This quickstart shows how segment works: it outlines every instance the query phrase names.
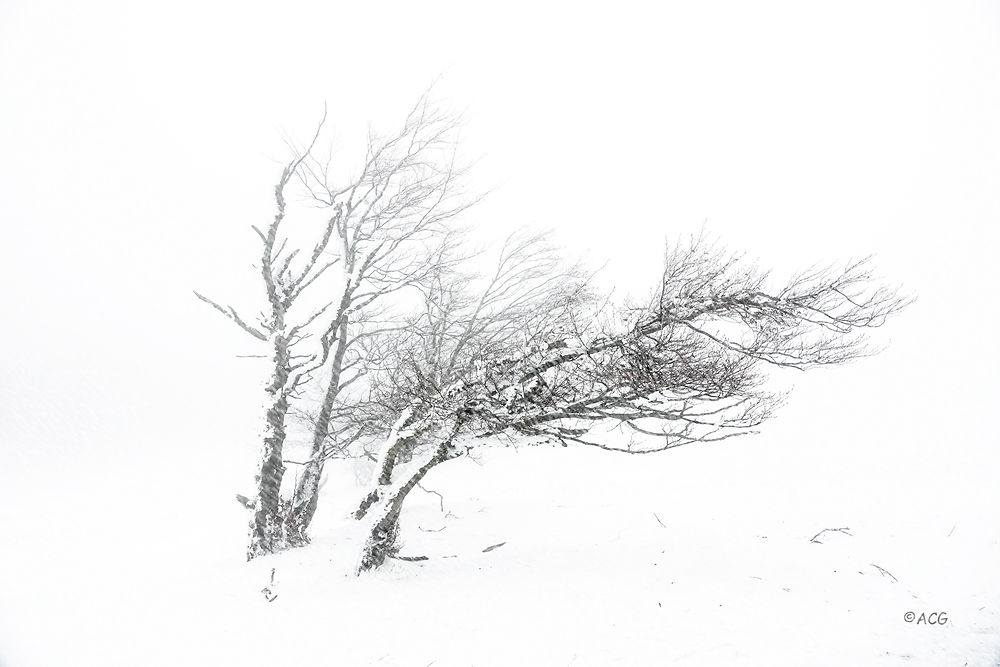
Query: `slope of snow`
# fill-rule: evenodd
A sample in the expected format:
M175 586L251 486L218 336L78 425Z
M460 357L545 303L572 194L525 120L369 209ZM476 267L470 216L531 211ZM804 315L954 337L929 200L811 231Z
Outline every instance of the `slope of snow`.
M356 471L345 461L333 466L310 547L243 564L244 514L209 475L193 475L171 495L152 493L176 464L163 459L126 478L113 467L101 477L118 479L100 502L61 486L61 501L41 510L45 530L8 509L0 607L0 663L7 667L58 665L279 665L308 663L354 665L857 665L996 666L1000 660L1000 548L996 506L940 506L938 515L900 513L891 503L850 502L856 492L830 478L774 477L770 457L784 451L759 439L686 448L655 457L634 457L598 451L542 447L492 450L439 467L424 484L444 498L416 489L404 514L404 555L429 557L420 562L392 561L377 573L356 578L351 573L362 537L344 517L357 498ZM907 612L948 614L945 625L906 623ZM114 498L123 493L135 498L131 508L115 508ZM849 532L828 532L810 541L823 528L846 528Z

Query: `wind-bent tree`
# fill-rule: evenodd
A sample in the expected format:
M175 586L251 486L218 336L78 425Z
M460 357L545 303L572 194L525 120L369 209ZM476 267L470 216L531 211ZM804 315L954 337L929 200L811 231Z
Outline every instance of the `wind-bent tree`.
M778 285L762 272L700 238L669 253L654 297L644 305L625 308L597 298L579 266L566 266L543 237L519 233L506 240L489 272L472 272L458 242L457 217L476 201L463 193L464 170L456 167L456 119L437 110L424 94L395 134L369 137L366 153L354 175L315 154L326 113L308 144L293 151L274 188L276 211L267 228L252 227L261 241L260 272L265 308L252 322L232 308L195 293L264 346L271 361L255 496L246 503L252 511L247 559L305 543L316 511L325 461L336 456L366 454L376 461L375 475L354 515L368 531L358 570L377 568L396 550L400 514L407 495L432 468L477 446L517 437L641 454L748 433L771 416L782 397L765 389L768 367L802 369L842 363L868 354L864 334L907 305L895 290L876 284L866 262L804 272ZM308 244L298 240L310 230L290 230L286 221L289 184L326 212ZM304 417L311 433L307 460L293 463L284 456L289 417ZM635 436L623 443L601 432L620 425ZM287 464L300 464L291 489L281 493Z
M642 307L626 309L599 308L577 288L549 293L560 280L543 281L541 292L525 286L526 318L500 319L487 329L473 326L476 299L459 283L441 284L427 294L428 306L419 327L412 327L394 362L395 389L381 404L399 416L382 447L372 488L367 492L355 516L368 521L368 535L358 566L359 571L376 568L395 552L400 512L407 494L434 467L507 433L636 454L654 453L689 443L718 440L751 432L771 415L782 397L763 389L767 366L799 369L838 364L870 354L863 332L880 326L908 303L896 290L876 284L866 261L800 273L778 287L769 287L768 275L699 238L668 253L656 295ZM637 436L622 445L594 433L596 425L623 425ZM532 328L534 313L545 313L546 325ZM406 450L417 452L407 464L399 455ZM517 279L500 293L522 286Z
M380 356L384 363L372 379L367 420L392 427L377 454L375 479L354 516L359 520L369 515L375 540L370 540L362 557L362 570L377 566L392 549L398 529L398 519L405 497L434 465L459 455L464 451L453 444L470 422L469 399L498 370L494 366L512 363L527 350L549 349L575 327L573 319L584 313L595 300L589 286L589 276L578 266L563 266L557 253L544 236L516 232L501 247L491 271L483 275L467 275L447 268L423 285L423 311L386 342L389 352Z
M407 116L399 132L385 137L370 135L360 172L349 178L336 175L331 156L321 161L315 150L326 116L308 145L294 151L275 188L277 213L265 231L254 227L262 243L261 272L268 308L255 327L233 309L195 293L255 338L269 345L274 365L268 388L263 450L255 498L247 503L253 510L247 559L308 542L307 530L316 509L324 461L370 430L371 426L350 417L352 408L342 400L345 390L366 373L364 342L396 328L388 316L399 293L447 266L455 240L454 219L473 202L461 190L463 171L455 164L456 119L434 108L426 92ZM305 252L281 232L286 213L286 192L291 182L299 185L312 203L330 212L315 244ZM286 468L283 450L289 414L310 415L312 447L289 500L281 499L281 487ZM324 390L318 407L304 405L294 410L291 402L303 403L305 387L317 376L322 376ZM338 288L316 281L338 263L341 269ZM316 304L307 316L292 316L298 304ZM301 296L309 288L308 301Z

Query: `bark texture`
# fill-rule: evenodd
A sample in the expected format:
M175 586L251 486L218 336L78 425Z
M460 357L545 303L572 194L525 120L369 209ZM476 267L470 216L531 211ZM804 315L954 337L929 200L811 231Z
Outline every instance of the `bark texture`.
M285 470L283 459L283 446L285 438L285 424L288 408L288 401L285 388L288 377L289 352L287 342L281 335L275 335L275 371L271 383L266 389L269 405L267 410L262 448L260 469L256 477L257 492L251 521L247 559L279 550L285 543L280 498L280 490Z
M433 467L448 460L458 457L462 452L453 445L462 425L462 421L458 421L452 428L446 439L437 445L423 464L409 475L405 482L395 487L380 486L384 491L384 496L364 507L365 514L370 509L375 512L372 521L372 526L362 551L358 566L358 573L379 568L387 558L394 555L398 549L399 519L406 497L420 482Z

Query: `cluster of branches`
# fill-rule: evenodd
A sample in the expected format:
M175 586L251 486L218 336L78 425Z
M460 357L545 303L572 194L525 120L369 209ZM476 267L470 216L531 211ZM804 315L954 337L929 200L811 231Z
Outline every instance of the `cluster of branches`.
M354 516L360 520L371 515L369 536L358 569L377 568L394 550L404 498L433 467L475 448L516 436L639 454L657 452L689 443L719 440L749 433L773 414L783 397L764 388L769 366L798 369L842 363L872 353L864 336L908 303L896 290L876 284L868 261L815 269L794 276L773 290L766 274L700 236L669 250L656 294L643 307L617 308L588 289L587 277L577 268L559 269L556 258L548 256L547 279L492 282L479 292L458 281L436 283L425 293L428 306L419 323L401 333L394 346L399 352L379 375L377 409L399 417L379 452L376 477ZM500 266L531 268L544 251L529 245L501 255ZM478 304L495 294L527 309L500 307L503 316L482 327ZM613 424L625 427L632 435L624 445L600 434Z
M256 323L248 321L235 308L196 294L269 349L272 369L266 388L266 406L256 493L253 499L248 558L308 542L307 530L315 511L324 461L353 437L336 426L336 416L345 409L338 399L366 374L364 342L397 327L389 316L395 296L447 264L455 238L454 220L475 201L463 193L464 170L455 164L456 119L434 107L426 93L408 114L400 130L388 136L370 135L364 160L357 175L337 181L332 153L320 159L317 146L326 122L325 113L310 142L304 146L289 145L294 157L284 168L274 189L276 213L267 228L252 227L261 242L260 275L267 306ZM310 457L299 474L290 501L280 496L286 465L284 446L289 418L300 413L310 415L312 438ZM317 227L313 243L296 243L285 233L288 191L297 185L310 202L328 212L324 224ZM306 388L319 383L322 388L318 406L302 407Z
M269 382L256 495L248 503L252 510L248 558L308 542L307 531L318 505L324 462L339 456L368 456L376 470L352 517L366 523L367 538L358 562L359 571L376 568L396 552L401 510L410 491L436 466L490 443L549 441L640 454L750 433L775 412L783 397L765 389L768 368L804 369L842 363L871 353L864 336L908 303L896 290L877 284L867 260L805 271L778 284L748 261L699 236L670 248L652 297L642 305L619 306L597 293L585 268L565 261L544 235L517 232L492 254L468 252L454 221L475 201L462 191L463 172L455 163L455 119L435 110L424 95L395 135L371 138L359 175L338 185L329 159L316 158L323 121L308 145L295 149L275 188L276 215L267 229L254 228L262 242L261 278L268 309L252 324L233 308L199 296L268 348L273 365ZM328 214L313 244L302 254L282 235L286 190L293 181ZM285 430L290 417L304 421L312 434L308 459L300 462L293 487L282 496ZM622 426L630 435L626 442L607 435L610 426Z

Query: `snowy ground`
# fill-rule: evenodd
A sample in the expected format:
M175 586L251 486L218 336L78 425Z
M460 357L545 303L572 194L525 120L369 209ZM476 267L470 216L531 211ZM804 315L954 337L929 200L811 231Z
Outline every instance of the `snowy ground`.
M17 506L5 508L0 607L0 662L4 667L148 665L510 665L904 665L992 667L1000 663L1000 534L992 491L970 482L970 495L922 502L870 496L864 476L845 484L835 463L796 475L794 449L761 437L681 449L655 457L630 457L598 451L555 448L499 449L440 467L424 483L443 497L416 490L405 515L404 554L431 557L423 562L393 561L379 573L359 578L350 575L359 538L341 518L356 498L355 470L345 462L332 470L311 547L243 564L243 513L207 467L191 471L170 457L116 457L88 479L77 479L71 469L50 469L58 494L18 493ZM946 612L945 625L906 623L904 613ZM100 497L88 483L117 479ZM823 528L845 528L851 533L831 532L809 542ZM124 509L113 502L123 494L134 500Z

